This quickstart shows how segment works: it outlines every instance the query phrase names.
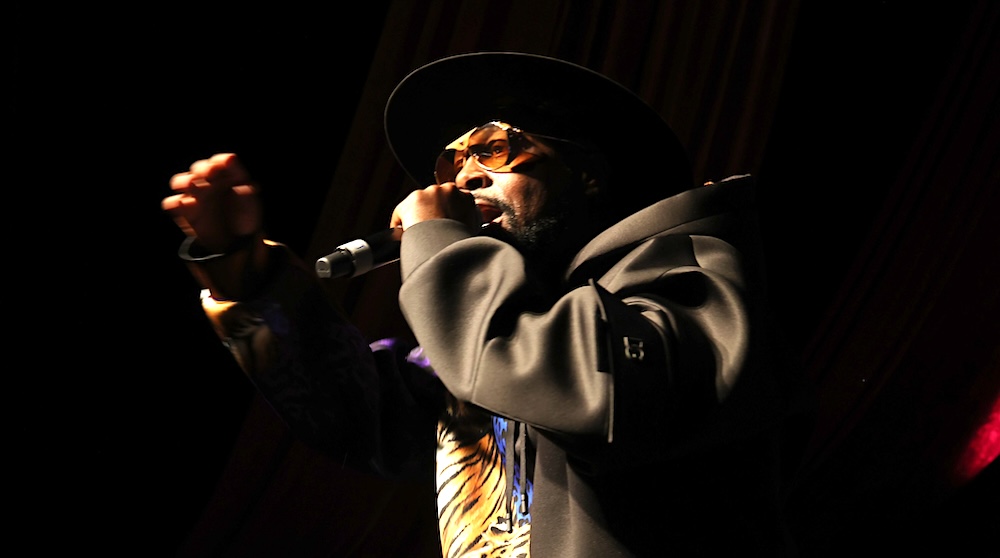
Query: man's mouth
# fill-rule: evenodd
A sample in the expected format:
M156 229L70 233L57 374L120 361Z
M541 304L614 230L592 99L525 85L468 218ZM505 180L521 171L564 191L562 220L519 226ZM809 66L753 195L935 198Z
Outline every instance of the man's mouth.
M476 200L476 205L481 214L483 224L495 223L499 224L503 215L503 211L494 205L483 200Z

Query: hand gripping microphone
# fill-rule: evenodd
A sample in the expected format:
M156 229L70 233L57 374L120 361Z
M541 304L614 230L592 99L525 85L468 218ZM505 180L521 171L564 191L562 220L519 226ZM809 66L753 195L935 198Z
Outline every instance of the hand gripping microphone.
M316 273L321 278L334 278L346 276L355 277L392 262L398 260L400 256L400 242L403 228L397 227L378 232L361 239L354 240L338 246L334 252L317 260L315 266Z

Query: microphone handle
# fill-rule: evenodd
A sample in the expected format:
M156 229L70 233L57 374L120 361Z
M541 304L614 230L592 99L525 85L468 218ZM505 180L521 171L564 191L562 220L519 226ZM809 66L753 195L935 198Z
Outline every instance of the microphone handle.
M365 238L354 240L337 247L335 251L328 255L317 260L315 267L317 275L322 278L333 278L345 276L358 276L399 259L400 241L403 229L397 227L380 231Z

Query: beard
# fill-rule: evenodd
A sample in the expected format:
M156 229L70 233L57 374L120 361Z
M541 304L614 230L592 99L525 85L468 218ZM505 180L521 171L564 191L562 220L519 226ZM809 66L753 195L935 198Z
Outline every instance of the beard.
M561 248L566 233L568 216L561 212L556 214L537 218L529 223L522 223L512 219L510 233L514 240L514 244L528 259L534 259L542 257L548 253L556 250L564 252L567 250Z
M590 239L581 227L579 211L575 213L571 196L564 195L554 200L553 206L543 215L526 222L517 212L514 207L501 200L490 200L504 215L507 225L500 234L490 235L500 238L517 249L526 260L527 268L546 283L557 282L561 279L563 272L577 252Z

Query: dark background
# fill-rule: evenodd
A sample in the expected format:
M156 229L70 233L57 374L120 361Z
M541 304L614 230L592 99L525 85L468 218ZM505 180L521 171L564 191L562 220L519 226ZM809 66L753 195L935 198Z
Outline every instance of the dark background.
M381 121L355 125L364 98L366 80L375 80L387 54L377 48L393 4L379 1L353 5L349 15L328 9L279 6L209 10L163 4L132 10L12 8L8 121L8 302L15 310L9 347L11 459L18 467L10 483L18 496L15 529L36 549L71 546L112 555L373 555L357 545L268 522L264 509L278 484L287 496L273 514L320 524L344 499L343 486L364 486L404 507L423 500L408 487L386 487L352 475L334 488L308 473L316 458L285 440L280 459L267 452L268 481L245 482L258 447L275 447L282 434L204 321L197 299L198 288L174 255L182 236L159 209L170 175L217 151L238 152L264 187L268 232L305 256L371 230L387 213L341 225L337 237L314 238L316 225L330 220L328 196L349 142L381 142ZM890 2L787 3L796 10L782 78L757 162L751 170L760 180L775 302L820 399L820 435L800 439L810 450L791 499L794 523L806 556L863 549L930 550L968 556L998 534L994 466L970 481L948 476L976 427L992 418L996 437L1000 387L997 346L996 162L981 165L975 173L957 173L945 192L976 192L972 198L944 197L930 212L938 221L913 218L901 225L893 216L928 160L961 144L996 157L996 68L979 72L963 94L988 98L977 129L934 129L928 118L954 105L954 68L997 48L996 11L989 2L918 3ZM915 288L911 320L938 322L936 329L899 334L923 349L896 356L889 373L868 375L853 364L879 361L879 332L895 320L879 311L885 291L905 299L909 287L946 273L933 300ZM342 539L395 538L412 527L385 526L356 509L357 525L326 525ZM871 262L934 249L941 264L873 271ZM357 183L369 207L391 207L398 195ZM853 396L851 373L878 381L878 395ZM959 254L944 243L923 240L970 236ZM338 286L348 299L362 287ZM357 490L350 501L363 507L365 495ZM445 15L460 4L441 1Z

